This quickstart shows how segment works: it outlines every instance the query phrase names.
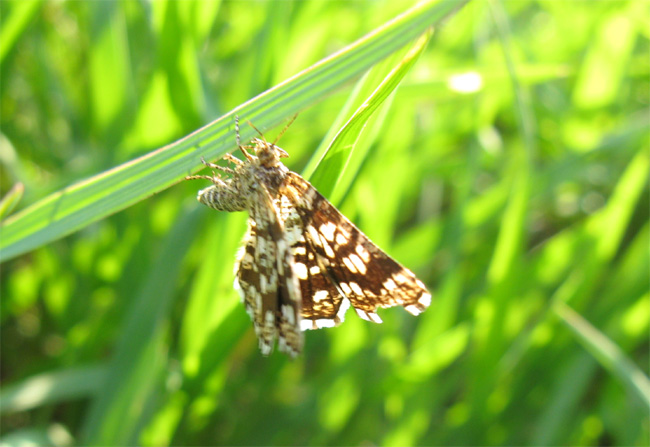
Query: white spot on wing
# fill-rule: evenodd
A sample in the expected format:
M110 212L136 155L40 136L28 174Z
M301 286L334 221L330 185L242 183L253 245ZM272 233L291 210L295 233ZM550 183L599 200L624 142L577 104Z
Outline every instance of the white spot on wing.
M258 237L257 240L256 244L257 246L257 252L259 253L263 253L267 250L266 243L266 239L262 237Z
M298 301L301 299L299 285L297 284L298 282L294 276L287 276L286 278L286 282L289 293L289 296L292 301Z
M337 316L341 322L345 320L344 319L345 314L350 307L350 300L344 297L341 302L339 309L337 312Z
M414 305L407 305L409 306L405 306L405 310L415 316L419 315L422 311L421 309Z
M314 320L306 319L302 319L300 322L300 327L302 331L320 329L320 328L335 327L343 321L346 312L350 306L350 302L347 298L343 297L340 303L336 316L333 318L326 318ZM328 292L323 290L324 291L318 291L314 296L313 300L316 302L322 297L324 299L329 295ZM343 283L345 288L348 284Z
M336 226L335 224L331 222L327 222L327 223L321 225L320 227L320 231L330 243L334 240L334 233L336 230Z
M312 298L315 303L317 303L322 300L327 299L329 295L329 292L326 290L319 290L314 294L313 298Z
M330 258L335 258L335 254L329 244L323 241L322 240L322 245L324 249L326 255Z
M283 305L282 308L282 312L283 316L290 325L295 325L295 316L294 311L292 306L288 305Z
M383 283L383 287L389 291L395 290L397 287L396 283L390 278Z
M355 250L364 262L368 262L370 260L370 256L368 251L360 244L358 244L355 249Z
M300 323L300 327L301 331L316 329L318 328L316 327L315 329L313 326L313 320L303 319L302 319Z
M362 261L360 257L355 254L353 254L349 256L350 261L354 264L356 268L361 274L365 274L367 270L366 264Z
M359 285L355 282L350 282L349 285L352 290L355 294L360 296L364 295L363 291Z
M307 229L307 230L313 242L317 244L317 245L321 245L318 231L312 226L308 224Z
M304 280L308 278L308 274L306 265L302 263L298 262L294 264L293 268L294 272L298 278Z
M431 303L431 298L432 298L430 293L427 292L423 294L418 301L419 303L425 307L428 307Z
M374 312L370 312L370 313L360 309L356 308L355 309L355 310L359 316L361 318L365 320L373 322L378 324L383 322L379 316L375 313Z
M336 326L336 321L332 319L320 319L316 320L301 320L301 330L309 330L334 327Z
M259 292L255 292L254 294L255 302L257 309L262 309L262 297L260 293ZM249 288L250 291L253 288Z
M269 355L272 347L270 343L267 343L264 339L260 338L259 341L259 347L263 355Z
M351 273L356 274L357 272L357 270L355 266L351 260L349 258L345 257L341 259L345 265Z
M243 303L245 296L244 292L239 283L239 279L237 278L235 278L233 285L235 290L239 293L240 297L240 299Z
M393 276L393 277L397 283L404 283L408 281L407 277L402 274L403 273L399 273L394 275Z

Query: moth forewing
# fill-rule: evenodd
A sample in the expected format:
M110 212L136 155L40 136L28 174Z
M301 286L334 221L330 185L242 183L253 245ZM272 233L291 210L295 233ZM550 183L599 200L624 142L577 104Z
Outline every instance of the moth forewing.
M418 280L411 271L403 267L380 249L305 180L291 171L287 177L286 193L291 196L302 219L305 237L311 251L316 254L315 259L324 259L327 265L327 274L329 281L348 299L361 318L380 324L381 320L375 312L378 307L402 306L415 316L430 306L431 296L422 282Z

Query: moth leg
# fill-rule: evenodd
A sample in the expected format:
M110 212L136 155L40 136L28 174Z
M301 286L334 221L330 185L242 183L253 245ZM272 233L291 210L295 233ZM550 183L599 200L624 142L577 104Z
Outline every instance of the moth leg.
M213 176L203 175L194 175L190 176L187 176L186 175L185 180L208 180L213 182L214 184L214 178Z
M208 162L202 157L201 156L201 161L205 166L210 168L212 169L216 169L230 174L234 174L235 172L234 170L228 167L221 166L215 163ZM225 155L224 158L228 158ZM228 159L228 161L233 161L229 159ZM230 156L234 159L235 157ZM229 155L231 154L226 154Z
M226 153L223 157L223 159L232 163L236 165L242 165L243 163L241 160L235 157L230 153Z
M220 176L213 171L211 175L194 175L185 177L186 180L207 180L211 181L215 185L217 185L222 188L228 188L227 183L222 180Z

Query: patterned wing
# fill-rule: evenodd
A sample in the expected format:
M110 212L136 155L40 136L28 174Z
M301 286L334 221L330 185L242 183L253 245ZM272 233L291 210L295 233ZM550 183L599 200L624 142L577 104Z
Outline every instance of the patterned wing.
M344 315L349 307L349 302L328 275L327 270L328 260L323 258L315 252L305 238L303 220L293 201L288 196L280 194L279 207L281 219L284 224L285 238L290 248L292 256L292 269L299 288L302 301L300 312L302 330L336 326L343 321Z
M261 187L261 199L254 201L254 207L250 211L249 227L235 267L236 275L235 288L239 290L247 311L253 322L260 349L264 355L269 355L272 351L276 335L279 339L279 349L293 356L297 355L302 350L302 335L299 329L299 321L295 317L295 309L299 308L300 296L296 294L297 287L293 273L285 271L292 264L291 252L283 238L283 229L266 190Z
M280 351L287 353L292 357L296 357L302 350L303 344L303 335L300 329L301 321L300 313L301 303L301 297L299 281L294 269L294 259L290 244L287 238L286 232L282 232L282 237L278 240L277 269L279 278L278 297L279 307L278 322L278 343Z
M302 300L301 318L302 316L301 326L302 330L336 326L344 320L345 313L350 306L350 302L332 279L328 271L329 261L317 253L304 237L293 247L294 261L294 269L299 280Z
M281 191L293 205L302 222L304 239L304 252L308 258L305 265L311 267L315 264L309 258L311 254L320 270L315 280L309 277L305 280L300 276L303 301L303 314L308 321L310 312L317 312L314 298L319 290L325 290L329 293L326 298L331 303L329 307L338 309L340 296L346 297L361 318L378 323L382 322L376 312L377 307L402 306L413 315L418 315L430 305L431 295L422 282L417 279L414 274L391 258L374 244L330 203L310 184L297 174L289 171ZM331 283L329 288L317 288L311 293L312 303L308 300L309 286L305 282L311 281L315 284L322 286L321 279L326 277ZM302 253L302 246L298 245L294 249L294 256L299 260L296 248ZM340 293L339 297L333 296L332 289ZM331 312L325 315L331 319Z

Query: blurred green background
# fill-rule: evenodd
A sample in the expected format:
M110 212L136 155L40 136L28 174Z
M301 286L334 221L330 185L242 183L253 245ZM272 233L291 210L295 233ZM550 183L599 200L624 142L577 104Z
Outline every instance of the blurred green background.
M412 69L367 125L359 144L368 148L349 187L335 191L334 201L367 235L427 283L435 298L429 310L415 319L399 308L382 311L383 325L370 324L351 313L339 328L307 332L304 354L294 362L277 353L266 359L259 353L252 326L232 286L234 256L245 228L246 215L214 212L194 200L203 182L181 182L116 214L2 264L0 403L3 445L218 445L649 445L649 188L650 4L645 1L478 1L470 2L438 29ZM78 181L94 176L182 137L363 36L408 8L407 2L375 1L17 1L2 1L0 47L0 186L3 197L16 182L25 185L19 210ZM333 127L356 85L349 81L323 100L304 109L279 144L289 152L288 167L300 173ZM272 138L280 129L264 129Z

